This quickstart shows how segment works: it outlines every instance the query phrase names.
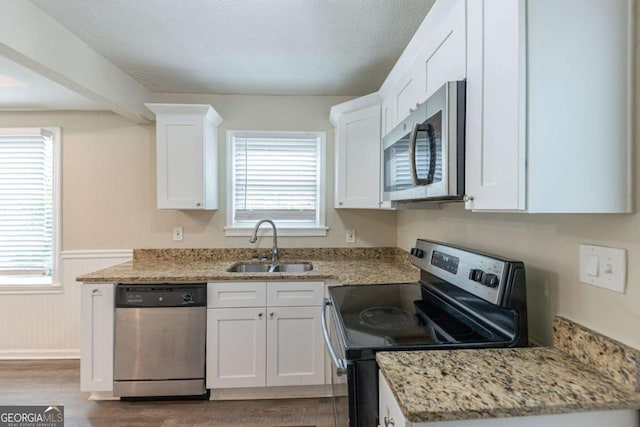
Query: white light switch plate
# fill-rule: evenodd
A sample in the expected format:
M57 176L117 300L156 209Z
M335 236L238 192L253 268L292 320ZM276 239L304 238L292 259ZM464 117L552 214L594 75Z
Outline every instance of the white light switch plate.
M579 247L580 267L580 281L584 283L601 287L621 293L625 293L626 277L626 250L601 246L585 245L581 244Z

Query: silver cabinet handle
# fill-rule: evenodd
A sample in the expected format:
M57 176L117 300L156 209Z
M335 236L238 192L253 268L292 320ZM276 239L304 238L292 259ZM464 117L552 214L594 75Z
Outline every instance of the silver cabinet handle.
M384 419L385 427L395 426L395 422L393 418L389 418L385 416Z
M344 359L338 359L334 349L330 340L327 321L326 316L326 310L327 306L332 305L331 301L326 297L323 302L322 309L321 317L322 329L326 347L334 364L336 368L336 373L338 377L347 373L346 363Z
M93 289L92 291L92 295L95 296L100 296L102 295L99 289Z

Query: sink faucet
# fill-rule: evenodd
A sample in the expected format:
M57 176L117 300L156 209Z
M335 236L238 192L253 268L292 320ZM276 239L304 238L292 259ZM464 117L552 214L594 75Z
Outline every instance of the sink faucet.
M251 243L255 243L257 240L257 233L260 226L264 223L268 223L272 226L273 230L273 236L272 259L272 263L277 264L279 260L279 255L277 243L277 231L275 223L271 220L267 219L263 219L256 224L252 234L248 241Z

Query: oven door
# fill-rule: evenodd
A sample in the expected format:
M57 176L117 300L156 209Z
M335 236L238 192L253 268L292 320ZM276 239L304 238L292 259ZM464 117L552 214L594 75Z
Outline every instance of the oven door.
M336 427L350 427L349 402L349 398L347 374L347 363L345 359L345 352L336 327L336 316L332 302L327 298L325 298L322 310L322 326L326 349L332 363L332 396L334 408L335 423ZM327 308L330 309L331 314L327 320Z

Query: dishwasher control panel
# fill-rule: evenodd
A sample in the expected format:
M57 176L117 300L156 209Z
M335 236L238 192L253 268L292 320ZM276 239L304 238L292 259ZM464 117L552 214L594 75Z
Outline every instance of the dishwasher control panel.
M181 284L177 285L171 284L119 284L116 288L115 304L117 308L156 307L175 307L206 306L207 301L206 292L206 283L200 283L196 284Z

